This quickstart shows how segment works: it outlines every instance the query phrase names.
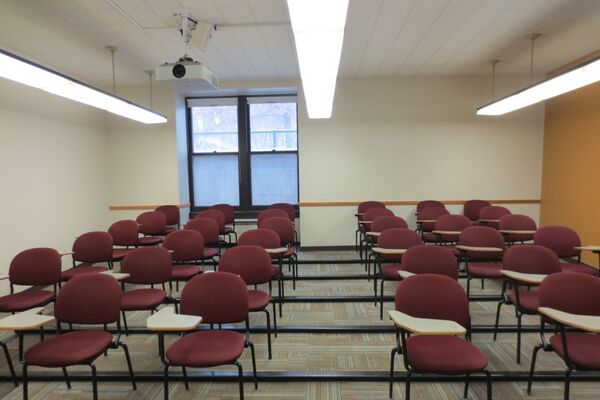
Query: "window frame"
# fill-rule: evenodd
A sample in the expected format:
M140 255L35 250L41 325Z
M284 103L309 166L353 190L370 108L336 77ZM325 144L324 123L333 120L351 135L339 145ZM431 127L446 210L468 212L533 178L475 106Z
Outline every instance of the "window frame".
M186 115L188 182L189 186L190 208L192 214L210 208L210 206L196 206L194 196L194 182L193 161L195 157L227 155L238 155L239 201L239 206L234 206L237 217L256 217L261 210L267 209L268 205L252 205L251 156L255 154L296 154L297 183L298 202L300 196L299 173L299 138L300 132L298 120L298 103L296 99L296 150L267 151L269 150L252 151L250 137L250 109L247 99L255 97L267 98L272 97L297 97L296 93L286 93L288 94L211 96L191 96L185 98ZM188 99L218 99L221 98L237 98L238 128L238 152L215 152L195 153L193 145L192 118L192 108L187 105ZM296 216L300 214L298 204L294 204Z

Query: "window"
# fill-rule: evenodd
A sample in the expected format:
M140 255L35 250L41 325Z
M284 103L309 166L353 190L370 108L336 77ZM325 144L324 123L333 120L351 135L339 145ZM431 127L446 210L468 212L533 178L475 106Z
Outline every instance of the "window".
M251 97L242 96L227 98L187 98L189 148L190 190L193 210L219 203L226 203L236 206L240 211L256 210L277 202L298 203L298 152L297 105L295 96L283 96Z

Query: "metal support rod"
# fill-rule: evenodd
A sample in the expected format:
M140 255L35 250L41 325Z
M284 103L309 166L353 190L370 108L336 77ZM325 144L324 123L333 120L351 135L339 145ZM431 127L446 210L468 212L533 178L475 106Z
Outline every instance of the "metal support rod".
M153 79L154 71L150 70L147 70L146 72L149 76L149 83L150 101L150 109L153 110Z
M541 36L541 34L539 33L533 33L527 36L527 38L531 41L530 56L530 84L534 83L533 82L533 70L534 52L534 48L535 40Z
M110 51L111 52L112 66L112 75L113 91L113 95L117 95L116 88L116 84L115 63L115 54L117 50L118 49L114 46L106 46L106 49Z

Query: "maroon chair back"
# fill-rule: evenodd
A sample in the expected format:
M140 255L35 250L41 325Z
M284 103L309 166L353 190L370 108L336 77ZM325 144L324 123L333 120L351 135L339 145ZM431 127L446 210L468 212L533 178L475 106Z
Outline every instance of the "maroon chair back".
M539 291L539 306L552 308L569 313L594 316L600 316L600 280L593 276L586 274L565 273L561 272L547 277L542 281Z
M220 240L219 235L219 227L218 223L214 219L208 218L195 218L188 221L184 226L184 230L193 230L198 232L202 234L205 246L214 246L218 245Z
M418 220L425 221L436 221L440 217L444 215L449 215L449 212L445 208L439 207L431 207L423 209L419 213ZM430 232L435 229L435 222L422 222L421 227L424 232Z
M396 310L417 318L441 319L454 321L466 328L470 323L470 317L468 299L465 291L457 281L444 275L426 274L421 274L409 277L403 280L399 285L396 291L395 302Z
M162 247L145 247L135 249L126 255L121 265L121 272L131 274L124 282L136 284L150 285L153 284L160 284L171 280L172 268L172 259L171 255L167 249Z
M198 275L187 282L181 294L180 312L183 314L201 316L203 319L203 323L213 324L236 323L244 321L248 318L249 300L246 284L242 278L235 274L224 272L215 272Z
M161 205L155 209L155 211L162 212L165 216L166 221L166 225L180 225L180 211L178 206L174 205Z
M478 247L491 247L505 249L505 243L504 238L500 232L493 228L488 226L472 226L463 230L459 238L459 245ZM498 252L474 252L468 251L466 253L470 260L496 260L503 255Z
M272 272L271 267L271 257L262 247L250 245L243 245L234 247L225 252L220 258L219 263L219 271L232 273L241 276L247 285L262 284L270 281Z
M406 222L403 218L395 216L379 216L381 217L376 217L373 221L371 225L371 231L376 232L383 232L388 229L395 228L409 228Z
M556 254L549 249L545 247L537 245L516 245L508 248L504 254L503 259L503 269L529 274L551 274L561 272L560 260Z
M378 247L389 249L407 249L412 247L421 245L422 243L420 236L415 232L406 228L390 228L382 232L378 239ZM399 261L402 259L402 255L398 254L381 254L379 255L382 259L387 260Z
M420 213L423 210L427 208L445 208L445 206L441 201L433 200L425 200L417 203L416 210L416 211Z
M263 221L261 225L260 224L260 229L269 229L275 231L278 235L281 241L281 245L286 246L290 245L294 242L295 236L295 226L293 222L286 217L272 217Z
M271 205L270 204L269 209L279 209L285 211L292 222L295 221L295 209L293 205L288 203L275 203Z
M361 202L358 206L357 213L363 213L367 210L371 208L386 208L385 204L381 202L377 201L364 201L366 202Z
M478 221L479 219L480 210L485 207L491 206L491 203L485 200L469 200L464 203L463 209L463 213L469 220L474 221Z
M472 223L468 218L463 215L452 215L448 214L446 215L442 215L438 217L435 223L435 230L448 231L452 231L461 232L467 228L472 227ZM456 242L460 239L458 234L442 234L440 237L443 242Z
M108 232L113 238L113 245L124 246L136 246L138 242L139 230L139 225L137 221L131 220L121 220L115 222L109 227Z
M92 263L107 262L112 260L113 242L112 236L109 233L100 231L94 231L85 233L79 236L75 241L72 248L73 254L73 260L77 262L85 262Z
M499 223L499 230L526 230L535 231L537 230L537 226L534 220L528 216L519 214L508 214L501 217ZM533 240L534 234L512 233L504 235L508 242L515 242Z
M219 233L222 234L225 232L225 216L223 212L217 209L210 209L199 212L194 218L206 218L215 220L217 222L219 229Z
M365 211L363 216L362 221L369 221L369 223L362 224L362 228L366 231L371 231L371 225L372 221L378 217L385 216L393 216L394 214L392 211L386 208L370 208Z
M275 231L268 229L262 229L261 228L257 229L249 230L241 234L238 240L237 245L253 245L258 246L264 249L270 249L277 248L281 247L281 241L278 235Z
M217 204L210 207L210 209L214 209L222 212L225 218L225 224L232 224L235 220L235 209L232 205L226 204Z
M118 282L113 277L103 274L83 274L72 278L66 283L58 293L54 309L54 315L59 322L81 324L109 324L117 322L119 319L121 296L121 291Z
M570 228L563 226L548 226L540 227L534 235L534 244L544 246L552 250L559 258L568 257L579 257L581 251L574 248L582 245L577 233Z
M53 285L60 281L61 269L61 256L55 249L47 248L31 248L20 252L12 259L9 269L9 277L11 284L32 286Z
M442 246L419 245L408 248L402 259L401 269L416 274L429 274L444 275L456 281L458 277L458 266L456 258L451 250Z
M173 261L178 262L182 262L200 260L204 259L204 240L202 234L196 230L184 229L183 230L175 231L167 235L163 243L163 247L172 251L171 256Z
M140 214L135 220L140 224L139 228L139 232L145 235L159 235L163 234L166 227L166 218L164 213L157 211L150 211Z
M506 215L511 214L511 211L504 207L500 206L486 206L481 209L479 215L479 220L499 220L502 216ZM486 225L497 229L499 228L499 222L487 222Z
M270 218L276 217L280 217L289 219L289 217L286 211L279 209L267 209L260 212L257 219L257 224L258 228L261 228L264 221Z

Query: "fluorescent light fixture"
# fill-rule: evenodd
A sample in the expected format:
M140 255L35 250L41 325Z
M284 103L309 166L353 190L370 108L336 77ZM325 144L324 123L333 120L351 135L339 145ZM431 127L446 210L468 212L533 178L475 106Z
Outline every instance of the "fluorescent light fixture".
M489 104L477 109L477 115L500 115L520 109L585 86L600 81L600 56L590 61L575 67L555 77L550 78Z
M137 121L148 124L165 123L167 118L146 108L110 94L72 78L66 76L8 52L0 49L0 77L4 78L82 103Z
M309 118L331 118L336 82L342 47L348 4L348 0L287 0L294 35L301 77Z

